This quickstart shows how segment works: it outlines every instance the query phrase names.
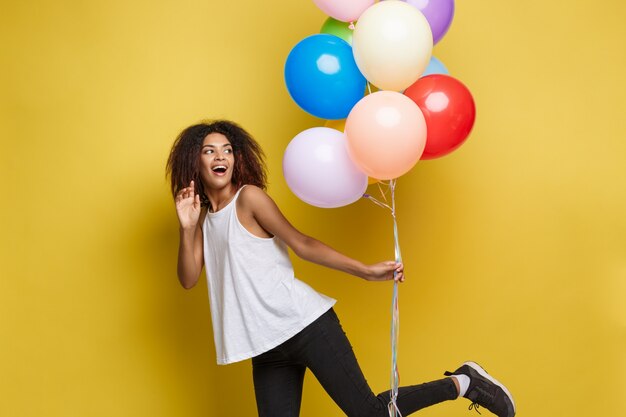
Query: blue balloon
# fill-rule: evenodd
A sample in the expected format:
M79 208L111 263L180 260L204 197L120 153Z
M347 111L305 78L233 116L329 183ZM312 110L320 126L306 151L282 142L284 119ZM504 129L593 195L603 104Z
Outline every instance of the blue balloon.
M295 102L305 111L317 117L325 119L345 119L352 108L364 95L366 83L366 79L360 72L355 62L351 47L348 43L336 36L327 34L315 34L304 39L297 44L288 55L285 66L285 80L288 91Z
M421 76L425 76L433 74L440 74L449 75L449 72L443 63L439 60L433 56L431 56L431 59L423 74Z

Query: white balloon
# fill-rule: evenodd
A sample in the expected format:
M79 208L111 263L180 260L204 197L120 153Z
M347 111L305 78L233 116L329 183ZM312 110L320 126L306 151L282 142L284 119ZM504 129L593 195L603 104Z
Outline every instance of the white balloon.
M284 153L283 160L283 173L287 184L293 193L306 203L323 208L333 208L348 205L360 199L367 188L367 176L361 172L350 158L348 154L345 136L342 132L326 127L314 127L301 132L292 139Z
M427 67L432 53L433 39L429 23L422 13L416 8L404 2L397 0L389 0L375 4L370 7L362 14L357 23L353 35L353 52L357 66L368 81L383 90L403 91L417 80Z

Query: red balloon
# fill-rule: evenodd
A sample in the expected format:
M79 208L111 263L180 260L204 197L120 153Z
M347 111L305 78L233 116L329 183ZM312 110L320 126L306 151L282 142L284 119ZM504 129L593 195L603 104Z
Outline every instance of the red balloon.
M404 94L413 100L423 112L427 128L427 133L425 149L420 159L424 160L437 158L448 154L456 149L465 141L473 126L475 118L475 105L472 95L464 84L452 77L441 74L433 74L421 78L405 90Z

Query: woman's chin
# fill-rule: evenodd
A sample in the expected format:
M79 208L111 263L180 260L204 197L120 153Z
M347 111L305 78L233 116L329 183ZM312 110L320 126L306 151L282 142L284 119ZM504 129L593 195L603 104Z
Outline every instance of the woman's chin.
M222 189L230 185L232 181L232 175L217 176L219 175L211 175L211 177L205 182L206 186L210 189Z

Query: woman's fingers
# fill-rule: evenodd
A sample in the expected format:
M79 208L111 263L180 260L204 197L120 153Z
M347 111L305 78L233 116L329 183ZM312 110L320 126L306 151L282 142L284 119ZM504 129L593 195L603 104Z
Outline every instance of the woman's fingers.
M379 281L394 280L399 282L403 282L405 278L404 275L404 265L401 263L393 261L385 261L371 266L370 278L365 278L372 281Z
M402 282L404 281L404 275L403 270L404 272L404 267L402 263L396 263L395 265L394 274L395 272L394 279L395 281Z
M191 187L184 187L179 190L177 194L177 197L184 197L188 192L190 188Z
M193 180L192 180L189 187L181 188L183 189L179 190L176 196L175 201L179 201L183 199L192 198L195 196L195 185Z

